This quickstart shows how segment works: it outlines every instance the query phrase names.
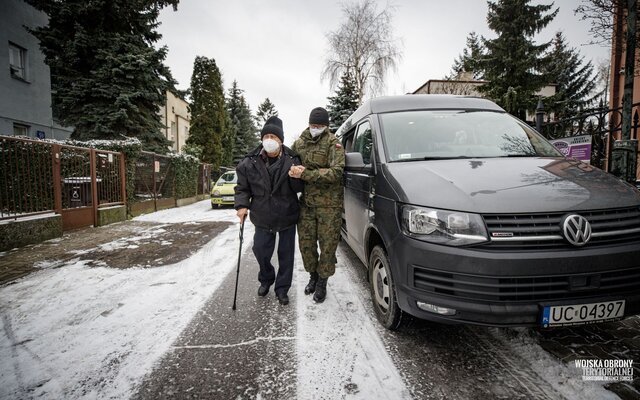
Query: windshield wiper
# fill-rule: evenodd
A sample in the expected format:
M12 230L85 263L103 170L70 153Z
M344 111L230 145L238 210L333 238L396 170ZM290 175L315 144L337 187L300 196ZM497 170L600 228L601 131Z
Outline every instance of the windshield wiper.
M424 157L408 158L393 160L389 162L400 162L421 161L441 160L462 159L467 159L478 158L480 157L460 156L436 157L430 156L429 156Z

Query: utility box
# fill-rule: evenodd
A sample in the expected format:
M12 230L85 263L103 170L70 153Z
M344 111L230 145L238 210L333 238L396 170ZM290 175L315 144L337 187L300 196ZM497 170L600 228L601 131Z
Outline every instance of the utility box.
M611 167L610 172L614 175L627 182L634 184L636 183L636 173L637 159L638 139L633 139L631 140L617 140L614 142L611 154Z

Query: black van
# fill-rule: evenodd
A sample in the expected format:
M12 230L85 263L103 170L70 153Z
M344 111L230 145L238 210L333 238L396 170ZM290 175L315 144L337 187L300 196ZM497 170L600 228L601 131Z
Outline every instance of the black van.
M346 153L343 237L368 269L373 304L380 322L390 330L399 327L404 313L439 322L489 325L554 327L615 320L640 313L640 192L635 188L586 163L566 158L538 133L487 99L442 95L407 95L377 98L364 103L337 131Z

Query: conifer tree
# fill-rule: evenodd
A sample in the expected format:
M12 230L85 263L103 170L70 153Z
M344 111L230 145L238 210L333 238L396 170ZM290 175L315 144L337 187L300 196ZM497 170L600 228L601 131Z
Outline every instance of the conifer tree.
M214 59L210 59L198 55L195 59L190 89L191 101L189 108L191 116L191 123L187 144L200 146L202 150L202 161L213 164L213 170L217 171L223 163L223 143L225 139L226 124L227 120L221 75Z
M444 79L457 79L462 72L473 73L472 78L478 80L483 78L483 74L481 62L484 54L484 48L479 37L475 32L471 32L466 39L466 46L461 54L455 59L451 70L451 74Z
M168 151L169 143L161 133L162 125L158 112L165 99L167 89L172 89L175 83L168 68L163 64L167 51L166 46L157 49L153 46L162 36L157 32L159 11L170 4L176 9L179 0L97 0L88 2L81 0L26 0L29 4L49 15L49 25L30 29L40 42L40 46L51 72L52 104L54 115L62 124L75 127L71 137L78 140L101 139L121 139L125 137L135 137L141 140L145 149L164 153Z
M233 132L234 142L232 160L232 164L236 165L248 152L257 147L259 140L256 134L257 129L254 124L252 115L250 110L243 95L243 90L238 87L235 80L228 91L227 104L227 110L230 120L229 130Z
M336 96L328 97L329 103L327 106L327 110L330 118L330 129L334 132L338 129L359 106L357 89L353 78L348 71L342 75L340 83L334 95Z
M269 98L265 98L265 100L259 106L256 113L256 122L259 128L261 128L271 116L278 116L278 112L275 107L275 105L271 102Z
M535 109L537 101L535 93L549 83L548 78L544 71L549 60L545 54L551 42L536 44L533 39L535 35L548 25L557 14L558 9L551 11L553 5L531 5L531 0L498 0L488 2L489 10L487 18L489 28L498 34L497 38L483 41L487 52L481 63L481 68L488 83L478 88L482 93L502 106L510 113L524 120L526 116L526 111Z
M552 48L549 54L549 63L546 67L551 82L556 83L556 94L545 102L545 108L553 112L558 120L575 116L581 108L585 108L592 104L599 93L593 93L597 83L594 73L594 68L591 62L584 63L584 59L575 48L569 48L562 33L558 32L552 42Z

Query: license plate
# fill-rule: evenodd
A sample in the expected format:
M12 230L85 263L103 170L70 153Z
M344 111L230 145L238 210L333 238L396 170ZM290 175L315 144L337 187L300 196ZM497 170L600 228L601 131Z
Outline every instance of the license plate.
M543 309L541 323L543 327L564 326L587 324L619 319L624 316L625 302L623 299L618 301L603 302L595 303L574 305L554 306L545 306Z
M224 201L234 201L234 196L223 196L222 199Z

